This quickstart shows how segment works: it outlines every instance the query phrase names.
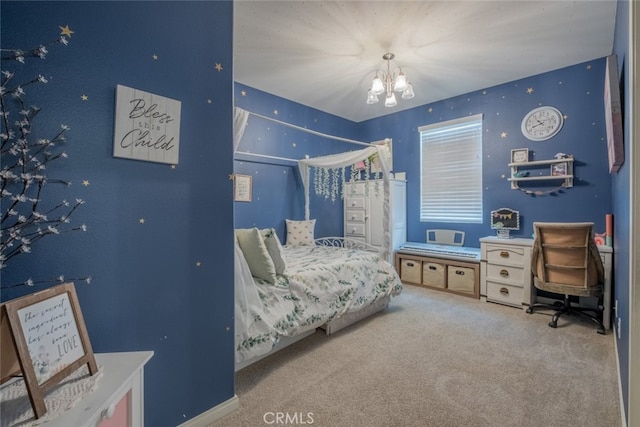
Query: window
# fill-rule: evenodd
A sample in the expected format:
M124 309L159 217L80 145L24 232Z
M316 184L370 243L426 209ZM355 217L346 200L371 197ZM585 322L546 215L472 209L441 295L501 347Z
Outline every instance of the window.
M430 222L482 223L483 216L482 207L482 114L476 115L420 127L421 163L420 222Z

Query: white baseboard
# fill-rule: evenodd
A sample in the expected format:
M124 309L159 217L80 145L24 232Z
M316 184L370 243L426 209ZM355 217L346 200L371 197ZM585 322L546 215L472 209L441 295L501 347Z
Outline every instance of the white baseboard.
M622 427L627 427L627 423L626 418L622 385L622 380L621 375L618 349L617 334L617 330L614 322L613 321L614 346L616 363L618 383L619 398L619 402L621 414Z
M218 420L236 410L239 408L239 398L236 394L232 398L183 423L177 427L204 427Z

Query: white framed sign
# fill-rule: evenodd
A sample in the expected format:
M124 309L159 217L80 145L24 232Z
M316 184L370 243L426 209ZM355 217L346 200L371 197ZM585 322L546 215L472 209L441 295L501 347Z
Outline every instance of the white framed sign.
M181 102L176 100L117 84L116 93L116 101L114 143L113 156L117 157L171 164L178 164L179 156L179 146Z

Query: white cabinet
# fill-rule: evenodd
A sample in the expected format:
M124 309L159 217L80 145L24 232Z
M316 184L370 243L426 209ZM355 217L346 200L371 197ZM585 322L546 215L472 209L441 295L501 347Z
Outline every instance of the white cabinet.
M122 427L144 427L144 366L153 355L153 351L139 351L137 352L109 353L101 353L95 354L96 362L99 368L98 378L95 390L83 397L71 408L58 414L44 414L50 416L39 425L50 427L109 427L113 426ZM80 390L71 383L67 385L68 391L63 392L72 395ZM11 413L10 408L11 402L3 402L6 406L7 413ZM11 420L7 420L8 424L12 425Z
M344 192L344 237L361 240L374 246L382 248L384 244L384 185L382 180L375 181L355 181L347 182ZM393 179L389 183L390 194L389 201L389 229L391 236L391 251L389 261L392 262L392 253L406 241L406 181Z

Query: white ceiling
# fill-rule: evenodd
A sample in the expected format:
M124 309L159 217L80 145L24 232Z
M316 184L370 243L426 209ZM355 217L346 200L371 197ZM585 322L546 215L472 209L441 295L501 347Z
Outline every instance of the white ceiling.
M613 46L616 0L540 1L517 0L505 1L486 0L466 1L307 1L235 0L234 5L234 81L357 122L410 108L609 55ZM395 53L395 65L400 67L414 86L416 97L411 100L399 99L397 107L385 108L382 103L366 105L366 94L376 70L386 67L381 55L388 51Z

